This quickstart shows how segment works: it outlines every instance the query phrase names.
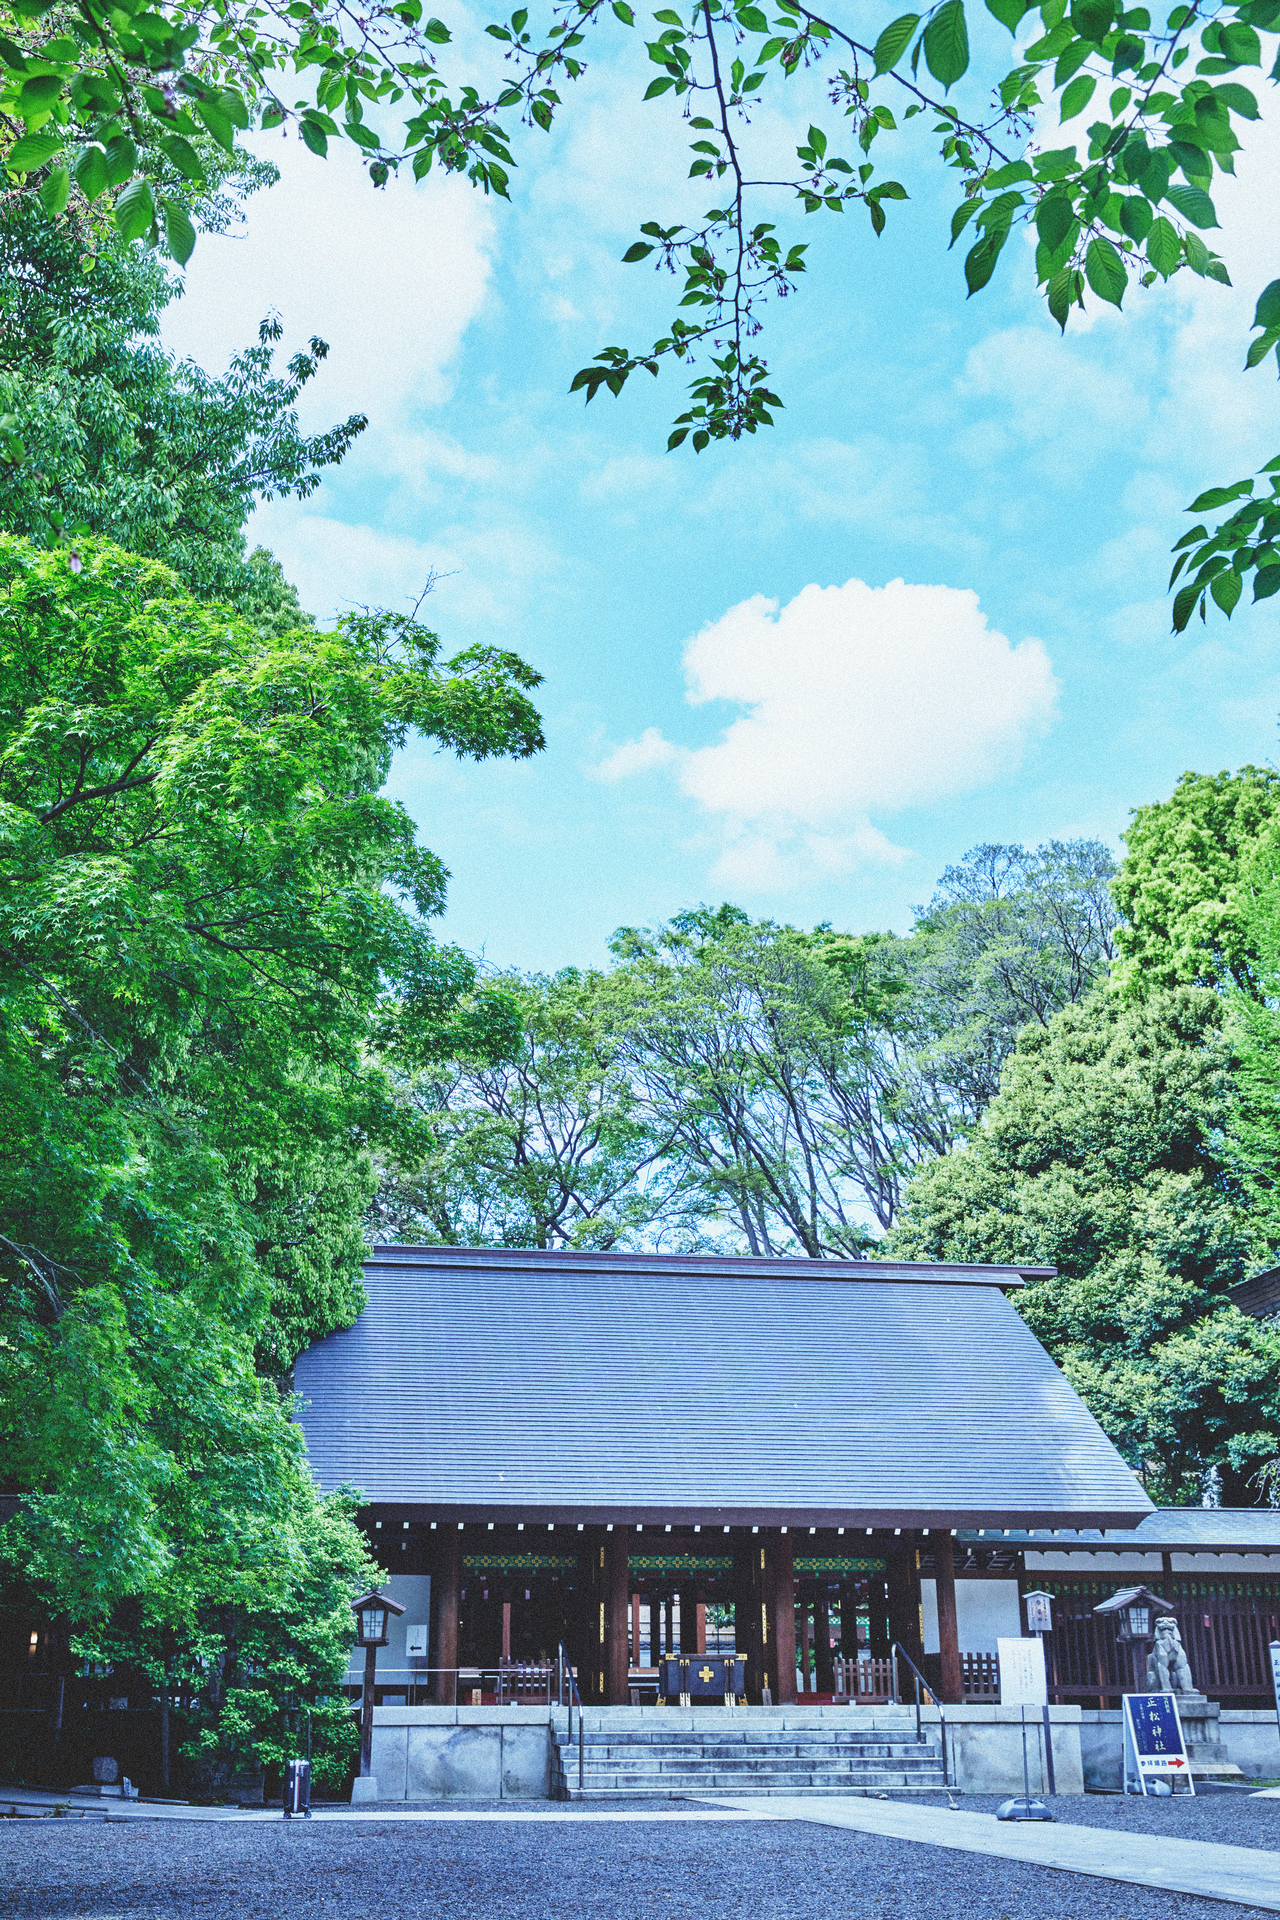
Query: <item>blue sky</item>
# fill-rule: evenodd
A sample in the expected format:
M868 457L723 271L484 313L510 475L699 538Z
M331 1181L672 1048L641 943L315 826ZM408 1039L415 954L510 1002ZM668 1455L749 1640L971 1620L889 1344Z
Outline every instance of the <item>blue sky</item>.
M929 163L926 131L882 159L912 192L877 242L862 214L804 220L779 195L768 209L787 237L809 240L811 268L796 297L770 313L765 349L786 405L773 430L699 456L662 451L682 394L678 370L584 409L567 385L599 345L648 344L672 313L671 283L619 259L643 219L697 213L673 110L636 104L645 75L619 29L551 136L526 139L509 207L443 179L373 193L353 160L316 160L293 142L263 141L283 180L251 203L243 236L201 240L166 334L174 349L217 367L277 309L288 349L319 332L333 349L303 413L310 428L361 409L371 422L356 451L310 501L262 507L254 526L322 619L353 602L405 606L438 574L425 615L452 649L482 640L515 650L543 671L547 752L522 765L462 765L417 742L398 758L390 785L454 875L441 933L496 964L543 968L600 961L611 929L723 898L791 922L903 929L945 865L978 841L1099 835L1117 846L1131 807L1168 794L1179 773L1271 760L1280 700L1278 603L1170 638L1165 581L1184 506L1203 486L1246 473L1278 450L1275 370L1240 374L1254 299L1277 269L1267 250L1280 145L1273 113L1217 195L1235 291L1192 281L1092 314L1063 341L1035 298L1029 261L1012 242L989 289L965 302L960 255L946 253L954 180ZM813 75L751 130L763 151L796 145L822 96Z

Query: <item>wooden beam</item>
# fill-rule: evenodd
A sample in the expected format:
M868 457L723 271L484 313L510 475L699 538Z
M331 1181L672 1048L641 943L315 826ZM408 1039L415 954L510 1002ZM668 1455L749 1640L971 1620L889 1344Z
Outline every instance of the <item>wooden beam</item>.
M940 1677L941 1697L945 1704L961 1704L963 1699L963 1681L957 1623L953 1542L949 1532L944 1531L931 1536L934 1552L936 1596L941 1668Z

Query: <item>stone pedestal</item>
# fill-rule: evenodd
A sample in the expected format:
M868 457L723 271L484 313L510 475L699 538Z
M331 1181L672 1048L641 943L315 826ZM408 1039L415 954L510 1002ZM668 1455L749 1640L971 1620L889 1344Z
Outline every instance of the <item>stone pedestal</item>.
M1228 1760L1220 1735L1219 1725L1221 1706L1199 1692L1179 1693L1173 1696L1176 1700L1193 1777L1243 1778L1240 1767Z
M351 1805L373 1802L378 1800L378 1781L375 1775L358 1775L352 1782Z

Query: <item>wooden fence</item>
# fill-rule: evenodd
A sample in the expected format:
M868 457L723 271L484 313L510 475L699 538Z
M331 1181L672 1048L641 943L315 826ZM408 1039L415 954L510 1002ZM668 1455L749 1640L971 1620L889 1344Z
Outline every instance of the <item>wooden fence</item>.
M1267 1576L1205 1576L1175 1573L1171 1578L1153 1579L1150 1584L1172 1603L1197 1688L1224 1705L1268 1706L1273 1698L1268 1643L1280 1637L1280 1579ZM1131 1685L1117 1642L1114 1617L1096 1616L1093 1609L1125 1583L1122 1575L1105 1578L1042 1577L1039 1584L1053 1595L1054 1630L1044 1638L1050 1699L1114 1708Z

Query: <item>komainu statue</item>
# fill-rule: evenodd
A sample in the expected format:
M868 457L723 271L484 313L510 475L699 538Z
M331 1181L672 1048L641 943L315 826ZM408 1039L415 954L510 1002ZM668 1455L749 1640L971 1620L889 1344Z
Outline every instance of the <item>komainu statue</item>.
M1155 1635L1153 1647L1147 1658L1147 1690L1153 1692L1194 1693L1195 1688L1190 1666L1182 1644L1176 1619L1168 1615L1158 1615L1155 1620Z

